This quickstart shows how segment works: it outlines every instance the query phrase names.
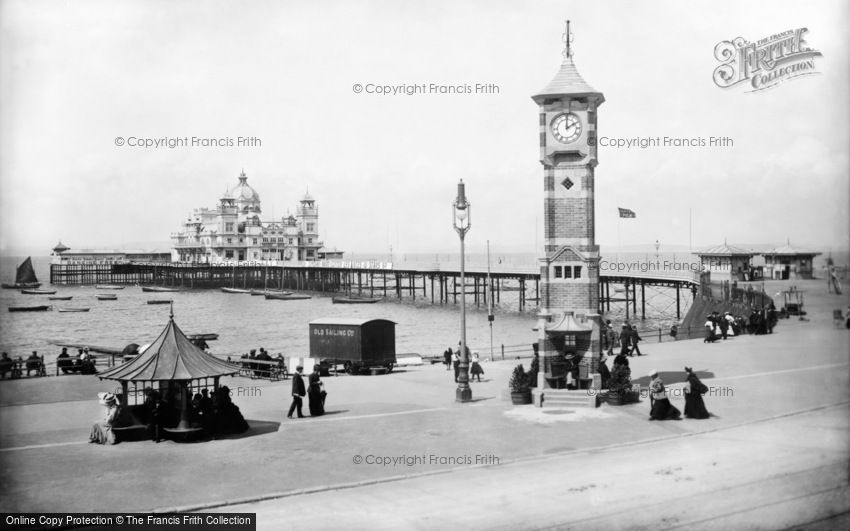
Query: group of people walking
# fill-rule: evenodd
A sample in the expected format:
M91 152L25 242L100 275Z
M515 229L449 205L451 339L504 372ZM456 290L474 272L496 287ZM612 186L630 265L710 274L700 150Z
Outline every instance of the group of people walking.
M308 404L310 415L314 417L320 416L325 413L324 406L327 395L320 377L319 366L315 365L308 379L308 386L305 387L303 376L303 366L298 365L293 375L291 391L292 401L286 418L293 418L293 414L296 413L298 418L304 418L302 410L303 404L302 398L306 395L308 398Z
M623 324L619 333L617 331L610 320L607 320L603 332L603 349L607 352L608 356L613 356L615 347L620 346L620 355L629 356L635 355L639 356L643 355L639 348L639 343L642 339L639 334L636 328L631 325L627 322Z
M748 317L740 315L733 315L728 311L721 315L716 311L707 315L704 325L705 330L704 343L713 343L719 340L725 340L729 337L745 334L751 334L758 335L771 334L778 321L778 314L772 302L768 308L753 309Z
M708 387L704 385L691 367L685 367L685 383L683 389L685 400L684 416L688 418L699 419L708 419L710 415L706 408L702 395L708 392ZM649 374L650 380L650 411L649 420L681 420L682 413L670 403L665 386L657 370L652 370Z

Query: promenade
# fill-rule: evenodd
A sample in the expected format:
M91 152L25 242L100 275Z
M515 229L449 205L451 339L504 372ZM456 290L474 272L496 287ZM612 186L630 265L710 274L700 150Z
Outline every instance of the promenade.
M135 442L108 447L87 444L89 428L101 410L93 396L111 384L81 375L0 383L0 504L8 511L120 511L205 510L257 512L261 529L556 528L604 529L745 527L775 529L814 522L810 528L847 528L850 394L848 387L850 332L833 324L832 309L846 309L850 298L826 294L825 282L795 281L806 293L807 320L782 320L772 336L741 336L709 345L698 340L646 345L646 357L631 358L634 381L645 386L649 369L657 369L672 389L672 403L683 410L680 389L685 365L693 367L713 390L704 398L712 419L648 422L649 401L618 407L604 405L594 410L559 410L510 405L506 384L515 360L484 363L485 381L473 383L473 404L454 403L454 381L442 364L403 368L387 376L325 378L328 415L315 419L287 420L289 382L266 382L234 377L224 381L252 428L242 436L191 444ZM788 286L788 282L767 282L768 294Z

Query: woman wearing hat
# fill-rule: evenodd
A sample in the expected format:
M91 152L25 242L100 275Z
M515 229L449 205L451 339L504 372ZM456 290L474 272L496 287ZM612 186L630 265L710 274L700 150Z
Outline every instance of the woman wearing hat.
M480 364L480 359L479 354L477 351L473 353L471 368L470 371L470 377L469 381L472 382L477 376L478 381L481 382L480 376L484 373L483 369Z
M601 378L601 389L607 389L610 376L610 372L606 364L607 358L606 354L603 352L600 357L598 367L598 372Z
M680 420L681 413L677 408L670 403L667 397L665 387L656 369L649 372L651 380L650 385L651 408L649 420Z
M710 417L710 413L706 409L702 396L709 389L700 380L691 367L685 367L686 377L686 382L684 387L685 403L684 413L686 418L702 419L706 419Z
M90 443L107 444L116 444L117 442L112 428L118 417L120 410L117 398L114 394L102 392L98 393L99 403L107 408L103 421L95 423L92 428L90 436Z

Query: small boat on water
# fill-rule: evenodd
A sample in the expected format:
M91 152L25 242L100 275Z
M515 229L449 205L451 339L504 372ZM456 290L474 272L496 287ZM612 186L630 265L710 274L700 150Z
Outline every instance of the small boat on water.
M57 290L45 289L22 289L21 292L22 294L41 295L52 295L58 292Z
M96 296L98 300L117 300L117 295L113 294L104 294L102 295L98 295Z
M51 306L45 305L41 305L37 306L30 306L10 307L8 308L9 312L26 312L45 311L49 310Z
M60 308L56 311L63 313L85 312L89 312L91 308Z
M6 283L2 283L2 288L9 289L29 289L41 287L41 285L36 276L32 266L31 257L27 257L16 269L16 281L12 284Z
M177 292L181 290L178 288L174 288L155 286L145 286L141 288L143 292Z
M51 296L47 298L49 299L47 300L59 300L64 301L71 300L73 296Z
M113 290L119 290L124 289L124 286L116 285L96 285L95 287L96 289Z
M335 304L369 304L376 303L382 299L378 297L369 297L347 296L342 297L333 297L331 301Z
M298 300L311 299L312 297L308 295L291 294L291 293L286 294L280 293L281 294L268 292L264 294L266 300Z
M186 337L190 340L194 341L195 340L202 339L208 341L217 340L220 334L214 333L200 333L198 334L187 334Z
M173 301L170 299L151 299L153 300L148 300L147 303L148 305L165 304L171 304Z
M227 293L232 293L249 294L250 290L245 289L231 288L222 287L220 291Z
M251 296L263 296L268 293L272 294L281 295L291 295L292 292L277 290L251 290Z

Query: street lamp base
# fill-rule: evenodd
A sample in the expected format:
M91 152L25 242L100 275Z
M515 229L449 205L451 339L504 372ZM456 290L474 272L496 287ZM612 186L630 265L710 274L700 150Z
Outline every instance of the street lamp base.
M471 388L467 387L468 388L460 388L459 386L456 390L456 401L464 403L472 401L472 393Z

